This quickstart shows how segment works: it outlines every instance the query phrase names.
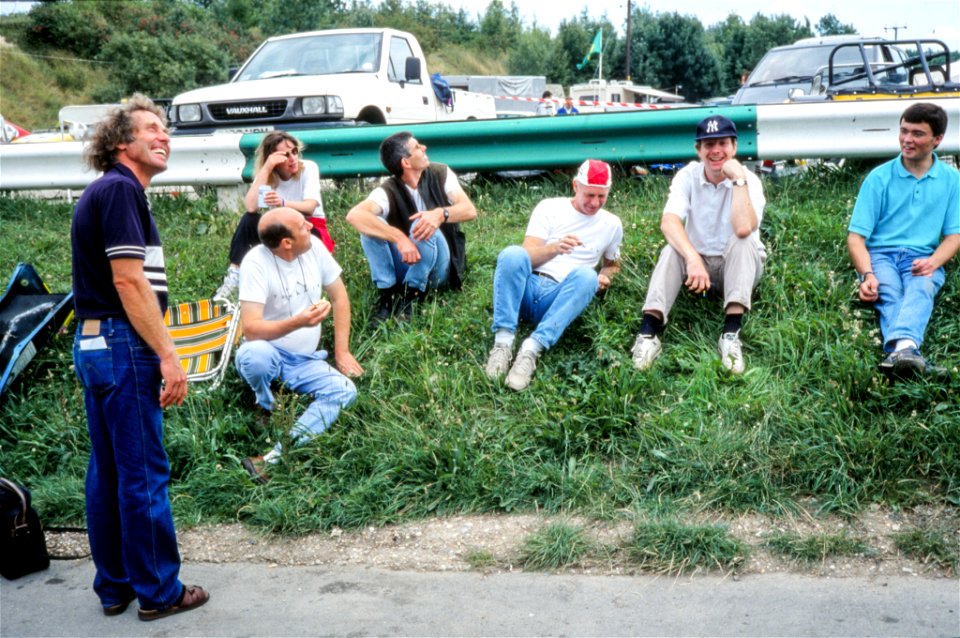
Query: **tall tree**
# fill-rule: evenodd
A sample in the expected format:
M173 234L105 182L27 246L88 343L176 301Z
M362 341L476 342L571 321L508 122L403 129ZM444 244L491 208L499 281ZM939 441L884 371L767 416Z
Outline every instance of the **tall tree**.
M828 13L820 18L816 27L818 34L822 36L856 34L856 30L852 25L841 23L839 19L833 13Z
M489 4L485 13L480 22L480 32L485 46L499 52L505 52L515 44L522 30L522 26L516 4L512 3L510 13L505 9L502 0L492 0Z
M744 43L743 58L744 67L751 70L767 51L773 47L792 43L800 39L814 36L808 20L802 25L789 15L780 15L768 17L758 13L751 19Z
M749 70L749 66L744 63L745 46L748 28L740 16L731 13L725 20L710 27L707 32L710 46L720 65L721 93L728 94L734 92L740 84L743 74Z
M637 81L672 92L676 90L690 101L695 101L717 94L721 85L719 60L708 44L704 28L696 17L670 13L651 16L645 9L634 19L639 28L634 29L632 49L639 52L634 54Z
M507 67L509 73L515 75L542 75L552 79L554 61L558 56L558 49L548 30L535 26L521 33L515 46L508 52Z

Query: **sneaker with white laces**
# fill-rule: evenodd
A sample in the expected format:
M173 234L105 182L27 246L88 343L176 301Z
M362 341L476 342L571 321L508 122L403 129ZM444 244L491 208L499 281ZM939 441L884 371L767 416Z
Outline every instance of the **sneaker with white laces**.
M733 333L723 333L718 342L718 347L721 357L722 366L734 374L740 374L744 372L745 367L742 352L742 345L739 339L739 332Z
M221 285L213 295L213 299L220 299L236 303L238 295L239 277L239 269L229 268L225 276Z
M516 391L521 391L528 387L530 383L537 364L537 355L533 352L529 350L521 350L518 354L507 376L506 381L507 386Z
M632 357L635 367L640 370L646 370L650 368L661 353L662 347L659 338L655 335L638 334L634 344L631 350Z
M505 344L497 344L495 343L489 353L485 369L486 375L492 379L502 376L510 370L512 359L512 351L511 347Z

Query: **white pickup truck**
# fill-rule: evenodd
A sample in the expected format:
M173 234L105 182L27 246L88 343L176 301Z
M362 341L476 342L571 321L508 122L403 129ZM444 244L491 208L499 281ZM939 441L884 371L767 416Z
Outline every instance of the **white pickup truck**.
M176 96L169 111L171 126L175 134L206 134L216 132L262 132L278 128L290 130L359 124L402 124L451 120L492 119L496 116L493 96L454 90L452 104L443 102L435 95L420 45L413 34L385 28L363 28L319 31L274 37L265 41L226 84L193 90Z

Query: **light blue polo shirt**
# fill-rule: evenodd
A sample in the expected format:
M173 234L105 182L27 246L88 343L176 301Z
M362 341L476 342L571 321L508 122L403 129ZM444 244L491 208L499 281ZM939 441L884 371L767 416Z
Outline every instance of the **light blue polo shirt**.
M899 156L877 167L869 174L862 185L855 204L848 230L866 238L866 247L871 250L879 250L909 248L925 254L934 252L943 236L960 233L960 172L942 162L934 155L933 165L923 177L918 179L906 170Z

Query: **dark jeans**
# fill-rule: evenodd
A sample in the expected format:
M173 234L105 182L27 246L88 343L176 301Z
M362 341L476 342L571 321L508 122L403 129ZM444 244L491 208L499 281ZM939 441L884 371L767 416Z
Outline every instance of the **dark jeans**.
M98 335L81 335L83 321L76 334L73 353L76 372L83 386L91 448L86 485L86 509L89 540L96 573L94 588L104 606L127 601L133 591L144 609L162 609L176 603L183 587L179 579L180 559L168 493L169 465L162 441L163 435L162 414L159 402L161 379L158 357L137 334L127 321L120 319L103 319Z

